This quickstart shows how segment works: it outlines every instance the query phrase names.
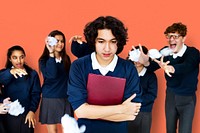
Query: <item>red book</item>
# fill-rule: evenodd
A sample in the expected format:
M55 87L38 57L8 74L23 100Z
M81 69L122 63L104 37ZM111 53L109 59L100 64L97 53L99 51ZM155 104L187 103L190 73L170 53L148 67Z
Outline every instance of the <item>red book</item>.
M90 73L88 76L87 88L88 94L87 102L90 104L97 105L114 105L121 104L122 102L126 80L125 78L113 77L109 76L105 76L101 75L93 74Z

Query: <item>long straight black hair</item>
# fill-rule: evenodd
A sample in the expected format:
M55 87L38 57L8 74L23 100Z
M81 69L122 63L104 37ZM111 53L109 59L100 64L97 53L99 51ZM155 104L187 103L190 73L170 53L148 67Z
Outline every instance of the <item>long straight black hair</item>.
M63 61L66 72L68 73L70 68L71 62L70 58L69 57L66 52L66 40L65 36L62 32L58 30L53 30L55 31L50 32L48 36L55 37L56 35L60 35L63 36L64 46L64 47L60 53L62 60ZM39 57L39 62L43 60L46 61L49 59L49 51L46 46L46 44L43 52L40 58ZM39 70L41 71L40 67L39 65Z

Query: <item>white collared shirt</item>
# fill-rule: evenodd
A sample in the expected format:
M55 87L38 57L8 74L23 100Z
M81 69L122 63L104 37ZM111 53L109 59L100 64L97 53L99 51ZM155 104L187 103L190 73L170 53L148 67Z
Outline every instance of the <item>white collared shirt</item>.
M141 72L138 73L139 77L144 76L147 70L148 69L144 67Z
M179 52L177 53L172 53L173 58L175 59L179 56L180 57L182 57L185 52L187 48L187 47L184 43L183 46Z
M55 58L56 63L61 63L62 59L60 56L60 59Z
M114 57L110 64L105 67L102 67L99 63L96 58L96 55L94 51L91 55L92 65L93 69L96 70L94 69L99 69L100 73L105 76L109 71L113 72L116 66L118 60L118 56L116 55L114 55Z

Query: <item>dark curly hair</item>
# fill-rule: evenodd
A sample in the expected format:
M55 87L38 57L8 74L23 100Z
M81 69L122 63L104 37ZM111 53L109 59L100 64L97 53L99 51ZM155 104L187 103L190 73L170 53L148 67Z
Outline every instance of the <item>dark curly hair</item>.
M101 16L99 17L93 21L86 24L84 31L85 38L87 42L91 48L95 49L95 42L96 38L98 35L98 30L105 29L110 29L115 37L117 41L117 44L118 48L116 54L117 54L121 53L124 47L124 44L125 46L128 39L128 35L127 30L128 30L121 21L114 17L110 16Z
M165 35L169 33L174 33L178 32L182 37L185 37L187 33L187 29L186 25L185 25L180 22L178 23L173 23L171 26L167 27L167 28L164 33Z

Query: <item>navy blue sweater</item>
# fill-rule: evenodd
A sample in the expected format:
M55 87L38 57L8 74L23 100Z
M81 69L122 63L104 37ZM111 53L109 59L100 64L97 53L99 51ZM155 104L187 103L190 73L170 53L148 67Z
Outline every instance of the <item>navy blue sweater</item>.
M28 75L28 79L26 76L15 78L10 72L11 69L4 69L0 71L0 83L4 85L3 92L4 92L3 94L4 98L9 97L11 98L11 101L15 101L17 98L22 106L23 107L25 107L25 111L24 114L28 113L30 111L36 112L37 109L40 101L41 89L39 77L36 71L34 70L31 71L29 77Z
M92 65L91 55L87 55L74 61L71 66L70 71L69 77L68 92L69 98L68 98L74 110L75 110L81 105L84 103L87 103L87 88L86 90L87 84L88 74L91 73L102 75L98 69L97 70L93 70ZM106 76L110 76L124 78L126 79L125 91L124 94L123 101L130 97L132 94L136 93L137 95L135 99L132 99L136 102L141 102L141 90L139 84L139 79L137 71L134 65L130 62L123 59L119 57L118 60L117 64L113 72L109 71L106 75ZM82 119L78 119L78 122L81 126L82 124L86 125L87 129L86 128L86 133L127 133L127 127L126 122L115 122L100 120Z
M71 51L73 54L74 55L78 58L82 57L86 55L90 54L95 50L93 49L91 47L90 48L88 44L84 42L81 44L80 44L76 41L72 41L71 47Z
M156 73L146 71L145 75L144 76L140 76L140 83L142 90L142 103L141 112L151 112L152 110L152 109L154 102L155 98L156 100L157 94L157 78L155 74Z
M0 94L0 104L2 104L3 103L3 97L2 94ZM0 122L2 121L3 118L2 118L3 117L3 114L0 114ZM1 123L0 123L1 124ZM1 130L0 131L1 131Z
M178 95L188 96L193 95L194 95L197 89L198 78L199 68L199 52L196 48L187 46L187 48L185 52L182 57L178 57L174 59L171 55L167 56L164 57L164 61L170 61L170 64L168 65L172 65L175 69L175 73L170 77L169 76L165 74L165 76L167 83L167 89L172 92ZM147 67L148 71L154 71L160 68L158 64L154 62L150 62L150 66Z
M0 96L0 103L3 103L3 97L1 93Z
M41 71L43 76L44 82L42 86L42 97L45 98L67 98L67 90L68 74L65 69L64 66L63 62L59 63L56 63L55 58L49 57L50 58L46 61L43 61L45 60L39 62L40 68Z

